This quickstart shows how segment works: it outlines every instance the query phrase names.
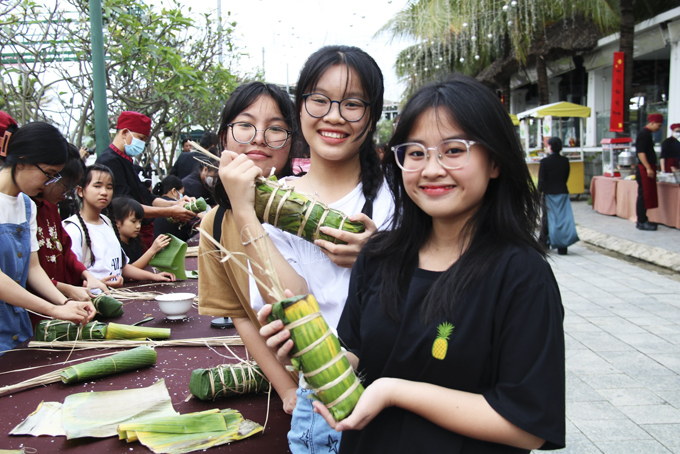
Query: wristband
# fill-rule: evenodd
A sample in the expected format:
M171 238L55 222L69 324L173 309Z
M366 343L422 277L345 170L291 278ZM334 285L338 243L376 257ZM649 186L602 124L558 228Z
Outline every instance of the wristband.
M70 301L74 301L74 299L72 298L67 298L61 305L63 306L67 304Z

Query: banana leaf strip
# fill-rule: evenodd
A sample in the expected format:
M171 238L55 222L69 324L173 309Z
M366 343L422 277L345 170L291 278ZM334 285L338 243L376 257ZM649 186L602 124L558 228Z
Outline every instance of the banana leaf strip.
M60 320L42 320L36 325L35 334L35 340L45 342L60 341L89 340L100 340L104 339L107 333L107 324L98 321L94 321L82 326L68 321Z
M263 427L253 421L245 420L238 411L231 409L214 409L201 412L155 418L147 418L137 421L120 424L118 428L119 438L129 442L138 441L156 453L162 453L181 454L205 449L243 439L262 431Z
M277 181L274 176L267 179L260 179L256 185L255 208L258 219L262 222L268 223L286 232L293 234L311 242L320 239L343 245L345 242L321 232L320 227L330 227L353 233L362 233L365 229L363 222L350 221L347 215L338 210L330 208L324 204L307 195L293 191Z
M70 384L102 377L130 370L137 369L155 364L157 356L155 350L147 346L140 346L133 349L125 351L106 357L75 365L64 370L61 374L61 379L63 383Z
M169 328L158 328L139 326L126 325L113 323L109 323L105 338L107 340L126 339L130 340L159 339L169 339L171 331Z
M103 317L109 318L120 317L123 313L123 304L116 299L103 293L99 295L92 299L92 303L98 313Z
M312 294L305 296L298 296L282 300L273 305L272 312L269 317L269 321L282 320L295 344L291 352L293 366L302 371L305 379L315 391L314 396L326 405L337 422L346 418L353 410L364 389L341 348L338 338L334 335L321 315L318 303Z
M220 398L233 396L239 394L266 392L269 388L269 383L259 366L253 366L241 363L237 364L222 365L208 369L197 369L192 371L189 386L192 395L197 398L204 401L215 400Z

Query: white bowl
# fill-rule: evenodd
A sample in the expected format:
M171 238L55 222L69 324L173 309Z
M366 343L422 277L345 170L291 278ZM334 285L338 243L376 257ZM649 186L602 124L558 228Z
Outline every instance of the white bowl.
M194 299L196 295L192 293L171 293L158 296L155 299L158 303L161 310L166 316L167 319L176 320L185 318L192 305Z

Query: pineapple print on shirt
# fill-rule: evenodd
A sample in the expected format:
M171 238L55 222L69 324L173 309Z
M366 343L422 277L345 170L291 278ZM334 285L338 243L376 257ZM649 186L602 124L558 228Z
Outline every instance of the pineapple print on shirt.
M432 356L437 359L442 360L446 357L447 352L448 348L448 341L451 334L453 332L454 326L448 322L443 322L438 326L437 331L437 337L433 343L432 352Z

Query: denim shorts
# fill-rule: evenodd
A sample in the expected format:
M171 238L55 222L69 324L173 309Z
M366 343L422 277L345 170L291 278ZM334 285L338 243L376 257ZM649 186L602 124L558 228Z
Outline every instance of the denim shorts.
M323 417L313 411L312 400L311 396L312 390L298 388L297 393L297 402L292 416L291 429L288 433L288 440L291 453L296 454L309 453L313 454L330 453L336 454L339 452L341 433L331 428Z

